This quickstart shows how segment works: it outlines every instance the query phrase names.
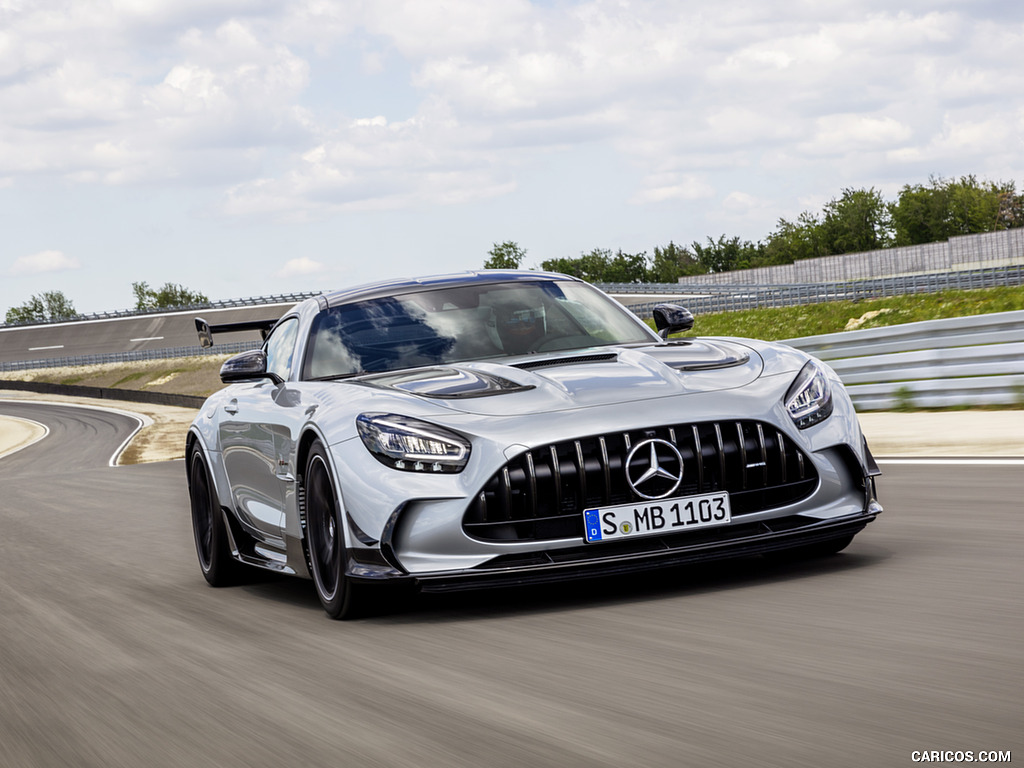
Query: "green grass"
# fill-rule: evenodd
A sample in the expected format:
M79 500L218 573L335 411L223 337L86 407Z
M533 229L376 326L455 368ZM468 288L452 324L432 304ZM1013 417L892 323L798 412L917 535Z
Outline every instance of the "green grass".
M112 388L122 388L129 383L140 379L147 373L143 371L139 371L128 374L111 385Z
M873 328L927 320L983 314L1024 309L1024 287L1002 287L967 291L950 291L862 301L841 301L793 307L756 309L698 315L693 330L686 336L736 336L776 340L840 332L846 329L849 322L861 318L869 312L884 312L859 324L859 328Z

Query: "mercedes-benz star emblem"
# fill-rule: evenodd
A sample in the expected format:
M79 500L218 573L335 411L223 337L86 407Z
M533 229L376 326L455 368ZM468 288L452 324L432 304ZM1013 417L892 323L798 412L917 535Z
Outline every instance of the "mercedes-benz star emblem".
M637 495L645 499L660 499L671 495L680 485L683 475L683 459L678 449L670 442L660 439L648 439L637 444L628 455L626 463L626 476L628 484Z

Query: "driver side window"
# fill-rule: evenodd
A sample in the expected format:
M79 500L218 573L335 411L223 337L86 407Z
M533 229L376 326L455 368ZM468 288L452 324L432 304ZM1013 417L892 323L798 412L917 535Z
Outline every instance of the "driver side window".
M285 381L289 379L298 327L298 319L290 318L275 328L265 342L268 372L275 374Z

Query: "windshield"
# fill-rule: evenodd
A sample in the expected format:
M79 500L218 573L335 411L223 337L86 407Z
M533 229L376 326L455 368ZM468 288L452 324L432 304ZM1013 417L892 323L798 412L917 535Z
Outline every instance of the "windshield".
M645 326L603 294L584 283L541 281L463 285L350 303L325 310L314 320L304 368L304 378L310 379L399 370L412 367L508 357L539 352L563 351L615 344L650 342L653 335Z

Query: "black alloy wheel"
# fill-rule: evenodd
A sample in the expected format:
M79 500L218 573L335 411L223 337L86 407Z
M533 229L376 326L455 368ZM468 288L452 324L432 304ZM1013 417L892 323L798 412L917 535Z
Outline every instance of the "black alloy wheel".
M211 586L218 587L236 584L242 567L230 554L227 533L221 511L217 502L208 467L199 445L193 447L189 457L189 490L193 531L199 561L204 577Z
M336 490L326 451L322 443L318 440L312 444L306 466L305 489L306 546L311 575L319 598L328 616L333 619L351 619L361 612L359 602L361 591L345 576L346 560L346 545Z

